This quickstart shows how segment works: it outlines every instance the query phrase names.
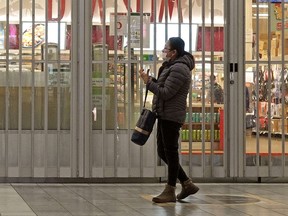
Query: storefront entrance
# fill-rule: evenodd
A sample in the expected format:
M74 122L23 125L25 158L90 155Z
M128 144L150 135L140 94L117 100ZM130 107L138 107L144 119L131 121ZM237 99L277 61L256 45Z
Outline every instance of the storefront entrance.
M187 110L186 121L182 128L180 136L180 147L181 163L189 174L194 177L226 177L225 165L227 166L225 140L225 108L226 101L225 94L227 82L225 74L225 37L224 16L225 12L224 1L218 0L215 4L204 1L152 1L148 2L136 1L117 1L117 4L112 1L107 1L93 11L92 28L92 70L90 86L86 86L91 98L87 111L93 110L93 116L88 116L91 126L90 140L86 142L87 150L85 157L86 163L91 165L86 171L87 176L101 178L118 177L131 178L129 177L163 178L167 176L166 166L158 159L156 149L156 127L146 146L142 147L137 146L130 141L131 135L143 104L143 96L145 92L145 86L139 79L138 74L139 68L150 69L152 76L157 77L157 72L163 61L161 54L166 41L173 36L180 36L185 40L186 50L192 52L196 61L196 67L192 74L192 83L187 104ZM100 31L103 37L98 42L93 39ZM151 107L152 96L150 92L146 106ZM103 12L101 17L101 12L97 17L98 10ZM88 39L86 47L91 45ZM218 11L215 17L214 11ZM91 23L90 19L85 21Z
M244 67L245 73L244 79L245 83L244 93L246 90L250 96L247 100L246 111L246 115L253 116L255 121L255 125L246 131L246 138L244 148L245 155L244 160L244 176L277 177L287 176L287 143L288 123L287 119L288 113L288 108L287 85L288 81L287 66L287 27L286 23L287 17L287 2L277 1L248 1L246 4L246 11L245 30L246 34Z
M0 177L65 178L105 178L150 179L166 178L167 174L166 166L157 158L156 145L156 127L144 148L131 143L130 138L143 105L145 86L138 77L139 68L150 69L152 76L157 77L157 72L163 61L161 54L167 38L174 36L181 36L185 42L186 51L190 52L195 56L196 66L192 73L192 83L187 102L186 120L180 132L180 159L184 168L191 177L207 178L286 177L287 109L287 75L285 59L286 39L285 19L280 19L285 15L286 5L272 1L258 1L252 0L243 2L223 0L208 1L204 0L149 1L131 0L127 1L99 0L70 0L12 1L2 0L4 11L0 16L0 99L1 103L0 122ZM152 96L149 92L146 107L151 107Z

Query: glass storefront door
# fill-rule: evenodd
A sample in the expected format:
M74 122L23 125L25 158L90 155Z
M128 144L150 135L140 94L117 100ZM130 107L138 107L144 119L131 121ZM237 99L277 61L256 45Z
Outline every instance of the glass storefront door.
M246 129L245 150L245 176L271 177L278 177L287 176L287 144L288 124L287 120L288 114L288 108L287 85L288 81L287 64L287 10L288 6L287 1L257 0L246 1L245 12L246 19L245 28L246 35L245 39L245 61L244 59L245 81L246 103L245 108L247 116L254 118L252 126Z
M225 177L225 148L225 93L226 78L224 65L225 59L225 52L224 0L208 1L191 1L187 0L177 1L135 1L118 1L108 0L101 3L97 1L91 1L92 9L91 35L90 39L92 57L90 90L90 105L88 110L92 110L92 115L88 116L91 126L90 142L88 146L90 150L86 155L90 157L88 173L93 177L166 177L167 173L166 168L157 156L156 147L156 128L145 146L141 147L137 146L130 141L131 134L143 105L143 96L145 92L145 86L139 79L138 74L139 68L149 69L152 76L157 77L158 70L163 61L161 54L164 46L169 37L178 36L182 37L186 44L185 48L195 56L196 66L192 73L192 83L187 102L187 109L186 120L180 132L180 147L181 163L189 174L194 177ZM153 95L149 92L146 107L151 107Z
M139 68L150 69L152 76L157 77L158 70L162 63L161 53L165 43L170 36L181 36L186 44L186 50L195 56L196 66L192 73L192 83L187 102L187 117L180 134L180 148L181 162L190 176L201 177L225 177L225 106L226 101L225 94L225 49L224 0L206 1L191 1L187 0L171 1L146 1L132 0L128 1L64 0L15 1L1 0L5 13L0 14L1 90L0 138L1 142L0 171L2 177L129 177L165 177L167 173L166 168L157 156L155 143L156 139L155 129L147 144L141 148L130 141L131 134L143 105L143 95L145 87L138 77ZM149 92L146 107L151 107L152 96Z
M76 175L76 171L72 171L72 146L70 129L72 88L71 83L72 78L71 55L71 28L72 20L71 13L66 12L71 9L72 1L11 1L1 0L0 26L0 99L1 103L0 126L0 147L1 151L0 162L0 177L69 177Z

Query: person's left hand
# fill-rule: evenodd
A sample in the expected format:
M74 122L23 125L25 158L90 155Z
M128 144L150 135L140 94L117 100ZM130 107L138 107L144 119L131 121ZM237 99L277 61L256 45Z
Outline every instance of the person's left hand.
M149 79L149 73L150 69L147 70L147 74L144 70L145 69L140 69L139 72L140 76L146 85Z

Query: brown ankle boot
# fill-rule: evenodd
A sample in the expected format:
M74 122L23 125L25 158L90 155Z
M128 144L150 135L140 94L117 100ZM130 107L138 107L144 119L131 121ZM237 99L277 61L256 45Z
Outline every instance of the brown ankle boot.
M197 193L199 189L196 185L194 185L191 179L189 179L183 182L181 182L182 188L181 192L178 194L177 195L177 199L179 200L184 199L190 195Z
M155 197L153 197L152 201L156 203L161 203L172 202L176 202L176 200L175 191L176 187L171 186L167 184L166 185L164 191L159 195Z

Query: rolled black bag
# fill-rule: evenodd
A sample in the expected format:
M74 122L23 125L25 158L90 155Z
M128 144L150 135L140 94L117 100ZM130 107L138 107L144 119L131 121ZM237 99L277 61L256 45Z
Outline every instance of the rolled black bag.
M149 110L145 108L146 99L147 97L148 91L146 88L146 91L144 103L143 108L141 112L141 114L136 124L136 126L133 132L131 137L131 141L136 144L142 146L146 143L153 129L155 121L156 121L156 113Z
M131 141L138 145L142 146L145 144L149 137L153 129L156 118L156 114L153 112L145 108L143 108L141 112L141 114L136 124L136 126L132 134Z

